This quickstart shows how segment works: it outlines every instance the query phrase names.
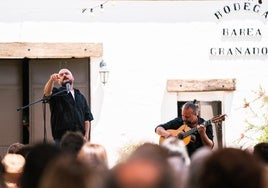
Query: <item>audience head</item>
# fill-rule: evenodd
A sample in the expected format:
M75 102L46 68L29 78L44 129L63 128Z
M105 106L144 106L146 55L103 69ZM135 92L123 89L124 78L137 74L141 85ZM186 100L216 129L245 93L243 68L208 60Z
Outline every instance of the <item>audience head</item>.
M1 163L0 164L0 188L5 188L6 186L5 187L4 177L5 169L3 164L2 163L2 157L0 156Z
M169 137L171 138L168 138L161 143L161 146L167 149L168 151L168 156L167 160L170 165L170 166L173 171L174 178L176 179L177 186L178 188L183 187L186 183L187 178L188 174L188 167L190 164L190 159L186 149L185 145L182 140L178 140L178 139L174 137Z
M67 131L63 136L60 143L60 148L61 146L62 151L75 155L77 155L77 154L83 145L85 141L84 140L82 133L79 132Z
M191 163L189 167L187 183L187 188L199 188L199 177L201 173L202 168L204 164L204 160L211 154L212 154L212 152L211 148L204 146L195 151L191 157Z
M264 169L263 183L263 188L267 188L268 186L268 167L267 165Z
M7 150L7 153L19 154L23 156L25 158L26 158L32 147L32 145L28 144L23 144L19 142L17 142L12 144L11 144Z
M39 143L35 145L34 144L31 150L28 154L26 160L25 166L21 176L20 187L23 188L37 188L39 184L40 179L47 164L61 154L61 152L60 148L53 144L45 143Z
M7 152L8 153L17 153L24 145L24 144L17 142L12 144L8 147Z
M268 164L268 142L263 142L256 144L253 149L253 154L256 158L262 162L265 162L263 163Z
M254 157L248 152L240 149L234 148L222 148L224 149L219 149L215 151L205 159L203 168L199 177L199 187L202 188L227 188L225 187L232 188L242 187L245 188L264 188L262 182L263 184L263 176L264 172L263 168L258 161L254 160Z
M185 145L182 140L178 140L178 139L174 137L171 137L166 139L161 143L161 147L162 146L168 150L168 156L171 157L173 156L181 158L182 161L185 166L189 166L190 164L190 158L187 152Z
M93 169L88 168L88 166L87 166L72 155L70 154L64 154L59 157L50 163L45 170L43 175L40 181L40 185L39 188L77 188L75 187L82 188L102 188L103 186L99 180L99 179Z
M127 160L129 160L137 158L147 158L151 160L162 161L166 160L169 155L169 151L168 149L158 145L158 144L147 142L140 145L135 149L132 152L129 156Z
M108 160L106 150L103 146L99 144L95 144L88 142L86 142L83 146L79 152L77 156L77 160L84 164L84 165L92 171L94 172L94 182L100 185L104 186L105 182L106 183L109 171L108 162Z
M111 175L108 183L108 187L115 188L159 188L163 187L167 188L171 188L175 187L174 178L173 180L172 172L167 161L167 150L160 146L155 144L150 143L146 143L136 148L126 161L119 163L111 169Z
M33 146L29 144L25 144L27 145L23 145L19 150L18 148L17 154L18 154L22 155L26 160L27 156L33 147Z
M96 144L88 142L86 142L82 147L78 153L77 158L83 162L84 162L90 166L94 165L96 162L100 162L104 164L104 165L108 167L108 161L106 149L101 145L100 144Z
M18 154L11 153L7 153L4 157L1 162L4 167L4 181L6 186L9 187L17 187L19 184L19 179L22 173L24 165L25 165L25 160L23 156Z

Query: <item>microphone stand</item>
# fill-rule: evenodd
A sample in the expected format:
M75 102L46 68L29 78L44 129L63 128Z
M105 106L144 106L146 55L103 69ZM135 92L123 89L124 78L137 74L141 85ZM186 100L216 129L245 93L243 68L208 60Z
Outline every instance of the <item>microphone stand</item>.
M67 89L64 89L47 97L45 96L42 98L27 105L17 108L17 111L20 111L33 105L37 103L42 102L43 106L43 124L44 132L43 143L47 144L47 139L46 122L46 102L47 104L49 100L53 97L67 91Z

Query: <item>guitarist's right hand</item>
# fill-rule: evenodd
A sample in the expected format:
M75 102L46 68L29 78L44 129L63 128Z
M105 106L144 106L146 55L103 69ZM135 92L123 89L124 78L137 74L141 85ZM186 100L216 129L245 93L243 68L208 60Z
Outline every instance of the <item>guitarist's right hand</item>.
M168 132L163 136L166 138L172 137L173 135Z

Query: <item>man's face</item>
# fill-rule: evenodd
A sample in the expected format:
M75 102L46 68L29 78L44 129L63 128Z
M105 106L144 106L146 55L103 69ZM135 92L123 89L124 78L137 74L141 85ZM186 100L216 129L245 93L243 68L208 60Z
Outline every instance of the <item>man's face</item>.
M63 86L67 83L67 82L72 83L74 79L71 72L67 69L61 69L58 74L59 78L59 84Z
M189 108L187 109L182 109L182 118L185 124L191 127L195 125L197 122L197 116L194 112L193 109Z

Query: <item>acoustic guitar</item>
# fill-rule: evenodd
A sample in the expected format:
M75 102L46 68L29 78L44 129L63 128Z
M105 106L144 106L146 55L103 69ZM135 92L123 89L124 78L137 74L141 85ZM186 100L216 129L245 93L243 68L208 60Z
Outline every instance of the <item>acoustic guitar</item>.
M179 139L183 140L185 146L189 144L192 139L192 134L196 132L197 131L197 127L191 128L188 126L184 124L177 129L168 129L167 131L173 136L178 138ZM222 114L224 115L218 115L209 120L202 123L205 127L212 123L218 123L224 121L225 119L226 114ZM159 144L161 144L166 138L162 136L161 137L160 135Z

